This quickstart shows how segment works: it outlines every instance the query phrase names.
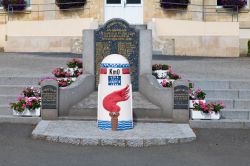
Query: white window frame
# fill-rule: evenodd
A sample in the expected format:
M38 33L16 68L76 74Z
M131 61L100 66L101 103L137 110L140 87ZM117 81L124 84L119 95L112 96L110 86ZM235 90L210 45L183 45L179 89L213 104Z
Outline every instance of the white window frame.
M216 6L217 4L216 8L219 9L223 9L223 6L218 5L218 0L216 0ZM247 2L246 6L241 9L249 9L249 5L250 3L249 4L250 0L247 0Z

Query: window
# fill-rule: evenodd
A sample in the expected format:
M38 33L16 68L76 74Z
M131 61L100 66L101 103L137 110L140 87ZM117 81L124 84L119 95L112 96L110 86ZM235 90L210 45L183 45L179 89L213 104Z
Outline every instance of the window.
M2 0L0 0L0 9L3 9L2 2Z
M30 10L31 9L31 5L29 4L31 4L31 0L25 0L26 2L26 10ZM0 10L4 8L2 4L3 0L0 0Z
M107 4L121 4L121 0L107 0Z
M233 1L233 2L237 4L237 2L238 1L238 2L239 7L242 8L249 8L249 2L250 0L238 0L237 1ZM223 7L223 3L221 2L224 0L217 0L217 6L218 8L222 8ZM243 3L247 2L246 3L246 4ZM239 6L244 6L242 7Z
M141 0L127 0L126 4L127 3L128 4L141 4Z

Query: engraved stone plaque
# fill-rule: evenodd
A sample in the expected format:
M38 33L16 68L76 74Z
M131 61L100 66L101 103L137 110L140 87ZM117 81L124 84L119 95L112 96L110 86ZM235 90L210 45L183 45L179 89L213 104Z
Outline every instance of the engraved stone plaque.
M95 31L95 69L96 83L96 87L98 86L99 80L99 68L102 61L105 57L111 54L120 54L126 57L129 61L131 68L131 78L133 89L133 90L138 91L139 65L139 31L134 28L130 27L128 23L125 21L121 19L113 19L109 21L104 25L104 26Z
M42 109L57 109L57 87L56 87L52 85L46 85L42 87Z
M177 85L179 86L175 86L174 89L174 109L188 109L189 103L189 98L188 87L183 85Z

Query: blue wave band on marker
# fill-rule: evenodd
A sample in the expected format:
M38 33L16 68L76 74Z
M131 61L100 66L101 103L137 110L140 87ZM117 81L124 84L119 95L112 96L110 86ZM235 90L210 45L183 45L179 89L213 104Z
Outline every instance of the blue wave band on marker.
M132 129L133 127L133 122L131 121L118 121L118 126L117 130L123 130ZM112 129L111 121L98 121L98 128L102 129L106 129L107 130Z

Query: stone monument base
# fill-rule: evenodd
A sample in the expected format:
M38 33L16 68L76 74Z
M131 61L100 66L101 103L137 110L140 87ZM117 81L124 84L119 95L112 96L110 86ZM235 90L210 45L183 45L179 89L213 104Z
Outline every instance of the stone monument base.
M98 129L97 125L95 121L62 121L42 121L38 123L37 127L32 131L32 137L36 139L42 139L54 142L66 143L79 145L84 146L110 146L133 147L143 147L165 145L173 143L182 143L194 141L196 138L196 136L188 124L160 123L135 123L134 129L130 130L122 131L118 131L104 130Z

